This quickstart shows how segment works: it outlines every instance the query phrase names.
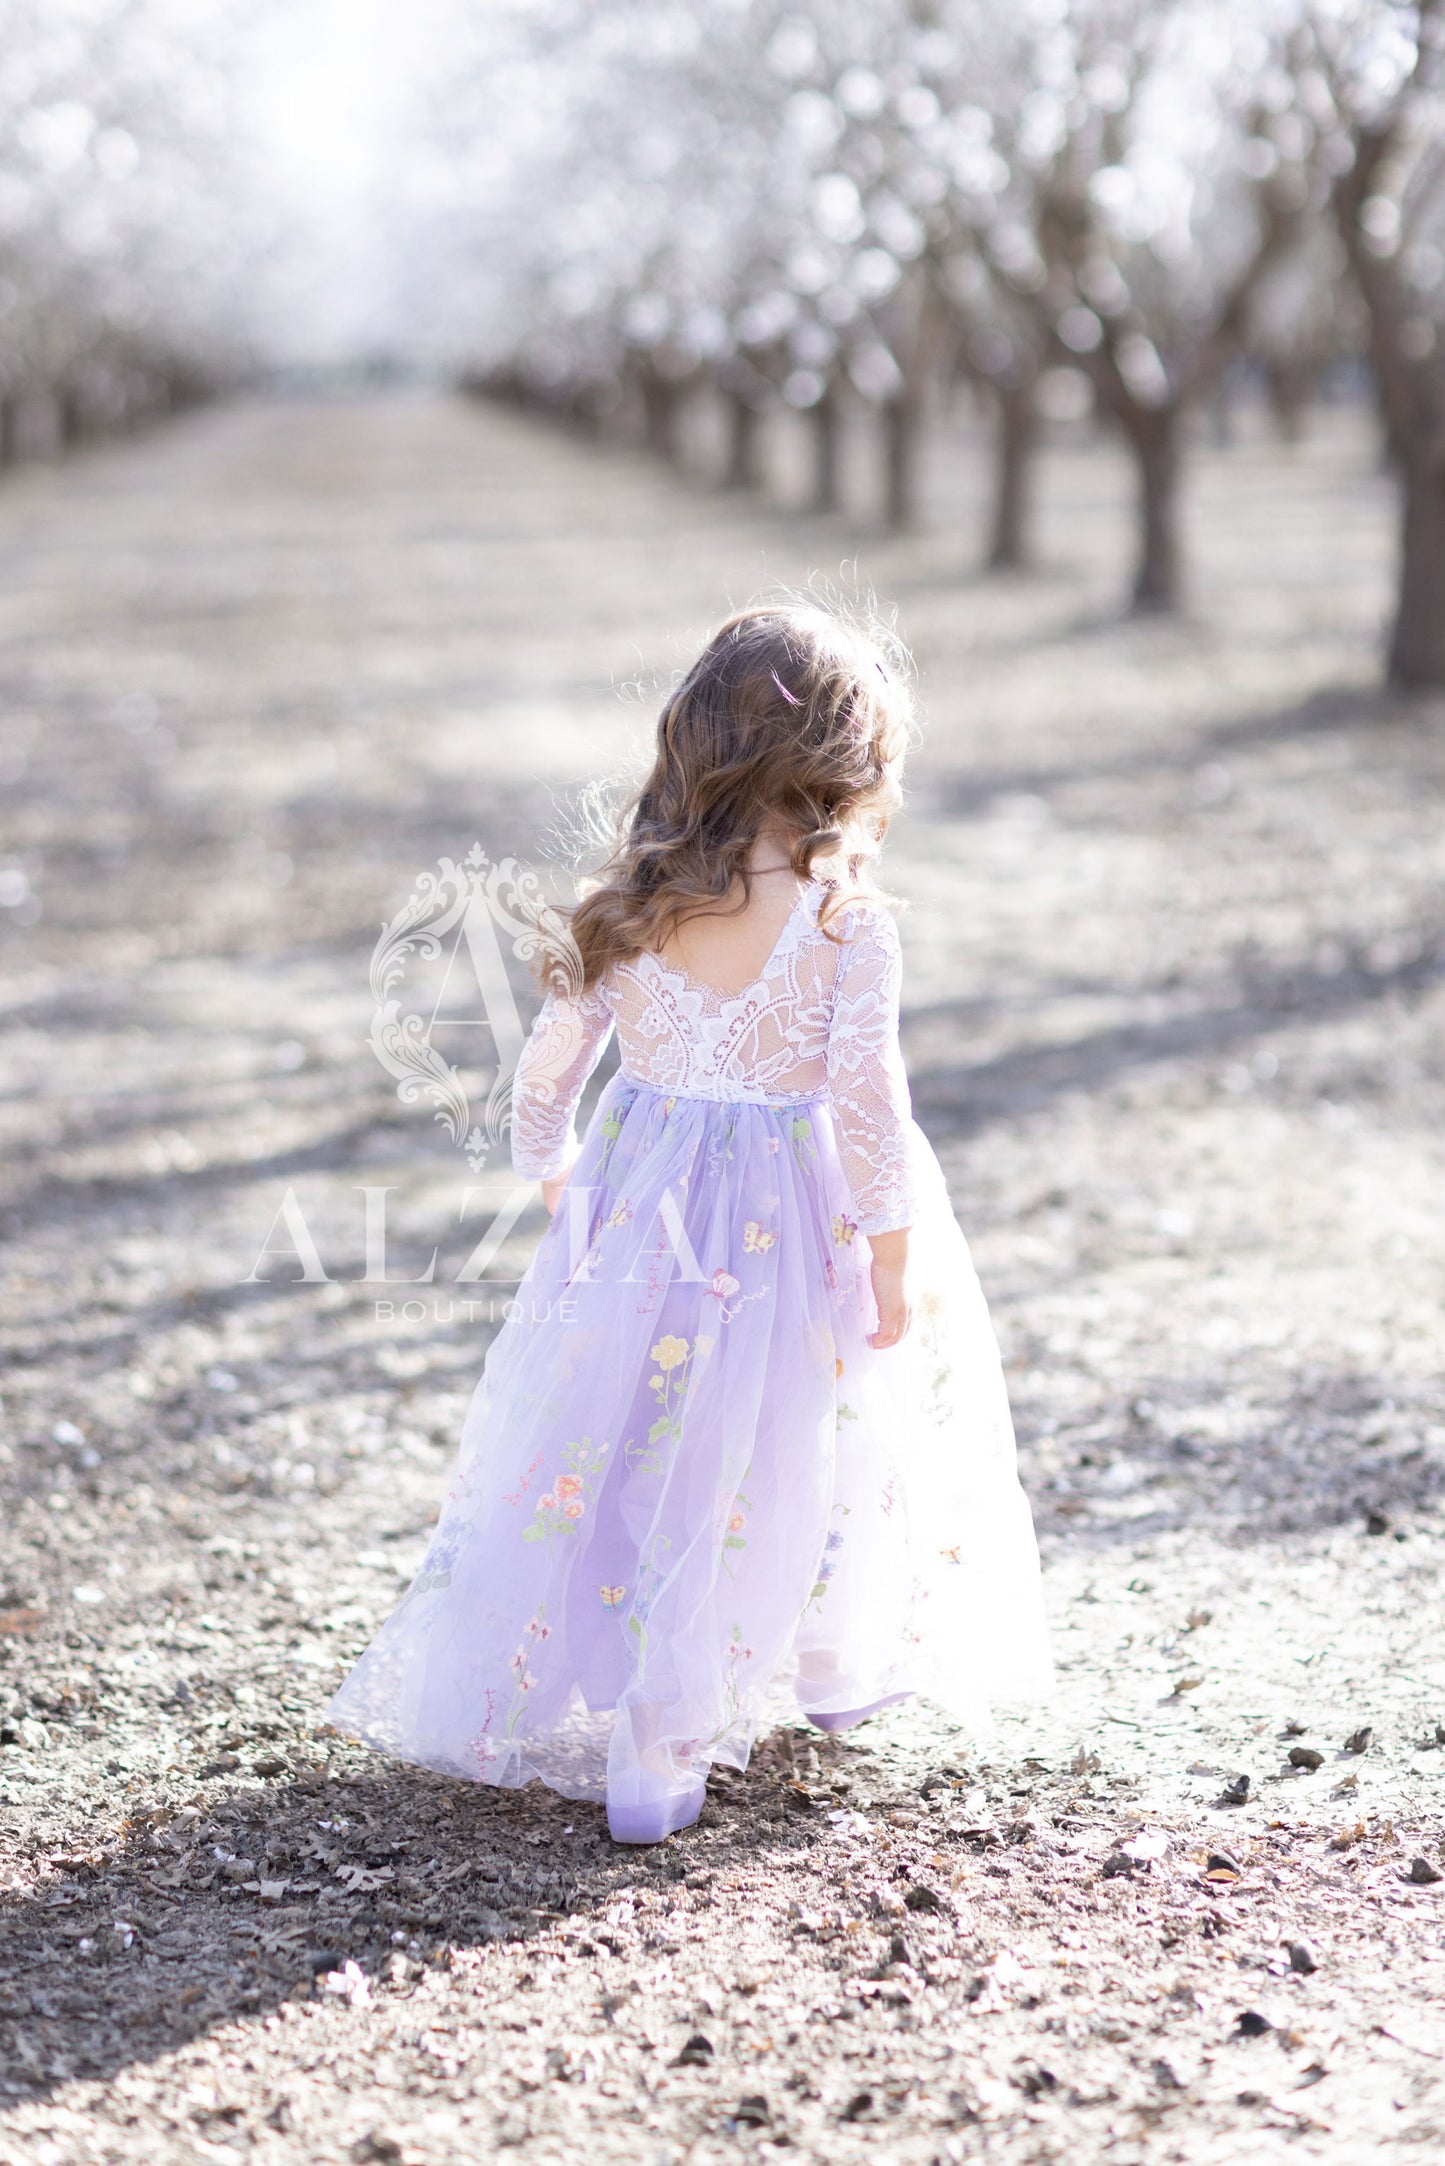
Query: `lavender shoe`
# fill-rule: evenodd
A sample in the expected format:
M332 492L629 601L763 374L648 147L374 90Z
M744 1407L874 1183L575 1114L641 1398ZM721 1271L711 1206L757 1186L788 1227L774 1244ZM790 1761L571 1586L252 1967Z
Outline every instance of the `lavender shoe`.
M607 1816L609 1831L614 1841L625 1844L647 1844L661 1841L671 1834L689 1826L698 1819L706 1799L705 1783L700 1779L680 1785L661 1776L641 1771L614 1787L609 1785L607 1796Z
M826 1733L833 1734L844 1732L859 1724L869 1717L910 1697L909 1693L894 1693L858 1710L814 1713L804 1710L805 1719L815 1727Z

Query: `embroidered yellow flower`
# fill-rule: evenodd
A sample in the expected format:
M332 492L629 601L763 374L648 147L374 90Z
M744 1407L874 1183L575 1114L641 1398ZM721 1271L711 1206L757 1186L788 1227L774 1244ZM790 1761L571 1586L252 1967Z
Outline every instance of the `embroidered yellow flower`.
M664 1336L651 1350L651 1357L665 1373L677 1367L687 1359L689 1349L687 1340L670 1334Z

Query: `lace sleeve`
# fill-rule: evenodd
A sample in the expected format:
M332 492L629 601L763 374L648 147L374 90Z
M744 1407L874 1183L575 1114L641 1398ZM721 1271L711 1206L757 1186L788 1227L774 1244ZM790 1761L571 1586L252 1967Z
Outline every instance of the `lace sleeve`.
M827 1053L829 1085L837 1122L840 1153L863 1233L874 1234L909 1226L913 1216L908 1133L912 1105L898 1037L902 958L896 926L886 909L879 907L849 913L834 992Z
M599 1061L612 1029L612 1014L605 995L596 987L574 999L548 993L517 1066L512 1091L512 1157L514 1170L524 1178L547 1180L567 1171L577 1151L574 1118L585 1084Z

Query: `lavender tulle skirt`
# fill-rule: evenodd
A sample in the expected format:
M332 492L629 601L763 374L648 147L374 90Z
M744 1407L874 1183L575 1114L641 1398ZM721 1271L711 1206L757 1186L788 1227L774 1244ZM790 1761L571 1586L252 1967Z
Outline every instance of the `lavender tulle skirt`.
M1051 1682L1035 1547L993 1331L936 1159L915 1128L919 1313L902 1346L875 1353L867 1239L854 1225L826 1099L722 1102L664 1092L617 1075L591 1121L563 1208L539 1245L511 1318L494 1341L464 1425L458 1469L419 1574L329 1706L337 1729L414 1764L506 1787L538 1778L568 1797L599 1799L643 1774L684 1783L716 1761L742 1767L758 1730L797 1710L838 1714L902 1694L925 1694L975 1731L987 1731L990 1706L1039 1699Z

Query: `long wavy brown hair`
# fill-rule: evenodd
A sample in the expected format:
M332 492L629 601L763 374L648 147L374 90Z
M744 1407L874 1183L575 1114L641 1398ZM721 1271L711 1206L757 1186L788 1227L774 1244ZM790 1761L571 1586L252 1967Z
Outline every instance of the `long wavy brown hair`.
M816 878L815 860L828 867L819 923L824 925L849 899L872 891L868 869L900 800L901 763L912 732L911 665L905 649L886 631L816 604L786 604L746 608L724 622L666 702L659 719L654 767L613 831L611 852L569 917L576 955L547 974L575 990L579 958L584 990L617 964L662 947L686 918L727 907L743 911L751 894L749 855L764 830L790 838L790 865L800 879Z

